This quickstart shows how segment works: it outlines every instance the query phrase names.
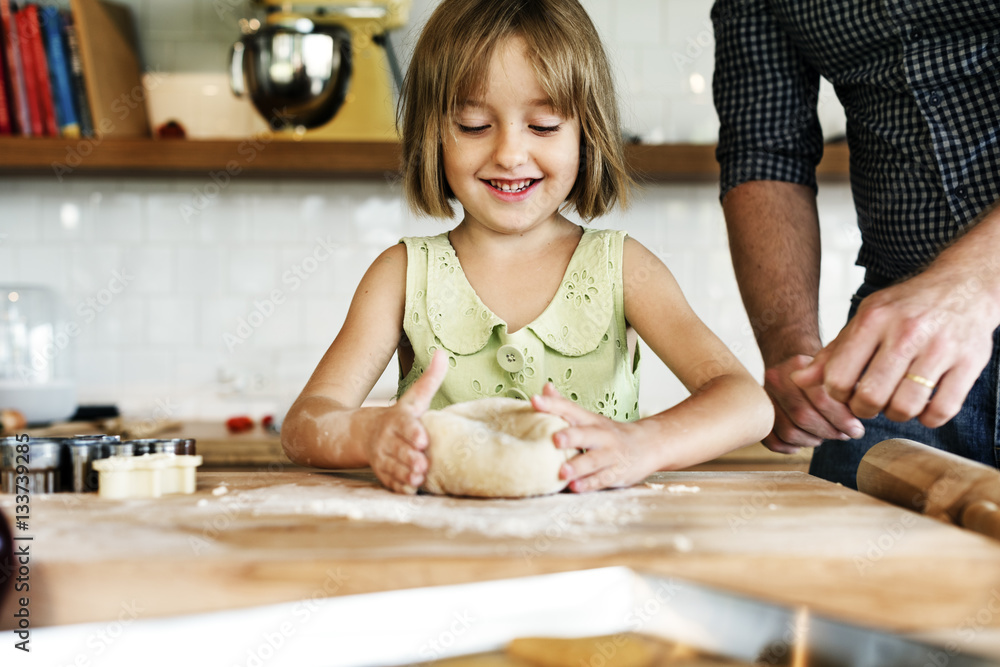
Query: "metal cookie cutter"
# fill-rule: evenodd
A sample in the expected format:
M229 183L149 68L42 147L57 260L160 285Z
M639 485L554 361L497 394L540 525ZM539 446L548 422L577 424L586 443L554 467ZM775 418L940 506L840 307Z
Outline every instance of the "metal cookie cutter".
M195 440L188 438L180 438L176 439L137 439L125 441L128 444L132 444L134 448L134 455L139 456L151 454L195 455Z
M62 443L54 439L35 439L25 442L13 437L0 438L0 492L13 494L19 491L18 486L30 493L39 494L56 492L60 489L61 475L60 467ZM18 484L18 477L26 477L26 484ZM26 444L27 452L23 451Z
M80 493L97 491L98 485L97 473L93 470L92 463L107 456L107 446L120 444L120 436L102 435L86 435L60 439L62 443L61 462L61 491Z

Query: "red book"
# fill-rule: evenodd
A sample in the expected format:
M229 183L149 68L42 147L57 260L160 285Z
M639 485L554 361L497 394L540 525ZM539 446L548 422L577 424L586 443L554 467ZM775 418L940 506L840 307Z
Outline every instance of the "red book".
M2 25L0 21L0 135L8 135L12 133L13 129L11 122L7 89L7 72L5 52L4 46L6 42L3 34Z
M17 39L17 31L13 13L10 7L10 0L0 0L0 21L3 29L8 81L10 85L10 97L13 129L25 135L30 134L30 128L27 117L27 108L24 87L24 82Z
M24 74L34 77L38 99L40 120L44 135L49 136L59 136L59 129L56 120L47 59L43 42L39 18L38 7L32 4L25 7L19 14L24 16L26 24L25 30L29 38L28 43L22 48L31 48L34 70Z
M18 40L28 111L29 120L31 129L31 136L42 136L44 131L39 87L37 81L34 47L26 9L15 12L15 22L17 29ZM34 35L37 39L37 29Z

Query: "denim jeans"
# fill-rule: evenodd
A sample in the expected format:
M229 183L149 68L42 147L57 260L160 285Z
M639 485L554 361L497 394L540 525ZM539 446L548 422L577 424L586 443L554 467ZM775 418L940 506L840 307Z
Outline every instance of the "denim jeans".
M881 414L872 419L862 420L866 433L861 439L845 441L827 440L815 450L810 466L810 474L856 489L856 473L862 457L874 445L889 438L904 438L914 440L1000 469L1000 442L998 438L1000 419L998 412L998 378L1000 374L1000 328L994 334L993 355L968 395L961 411L951 420L937 429L928 428L915 419L903 423L891 421ZM852 299L849 317L853 317L862 299L877 290L867 283L862 285Z

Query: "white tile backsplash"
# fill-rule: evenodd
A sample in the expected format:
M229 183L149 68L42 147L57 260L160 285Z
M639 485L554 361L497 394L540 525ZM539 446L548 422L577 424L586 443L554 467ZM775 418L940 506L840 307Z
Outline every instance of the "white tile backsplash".
M277 253L273 246L263 246L255 243L249 246L244 245L241 252L230 254L228 282L228 293L250 296L262 295L269 292L277 286L279 273L278 268Z
M94 241L140 242L142 238L142 197L136 193L107 192L95 191L91 201L93 220L100 224L93 224L92 237Z
M151 295L169 295L174 293L176 288L175 275L175 248L164 243L158 244L144 244L129 250L124 257L120 265L105 267L104 273L97 272L99 282L106 283L108 289L114 294L119 294L118 290L132 294Z
M197 299L192 297L166 297L164 298L150 298L147 302L148 315L147 342L154 346L167 346L171 348L195 345L201 325Z
M182 295L219 296L225 293L227 273L227 254L221 246L213 245L191 246L182 245L177 248L175 258L176 293Z
M630 0L615 4L615 10L614 32L602 31L602 35L605 40L612 39L619 43L626 43L640 45L655 45L663 42L661 15L668 3L660 0Z

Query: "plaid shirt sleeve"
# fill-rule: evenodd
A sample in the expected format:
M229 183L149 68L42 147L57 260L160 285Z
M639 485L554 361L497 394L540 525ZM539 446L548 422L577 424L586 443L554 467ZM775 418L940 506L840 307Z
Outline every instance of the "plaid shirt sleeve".
M822 156L823 138L816 110L820 75L798 53L796 48L770 11L765 0L717 0L712 11L716 42L716 62L713 84L714 101L721 122L717 155L721 170L721 199L736 185L753 180L778 180L816 187L815 168Z

